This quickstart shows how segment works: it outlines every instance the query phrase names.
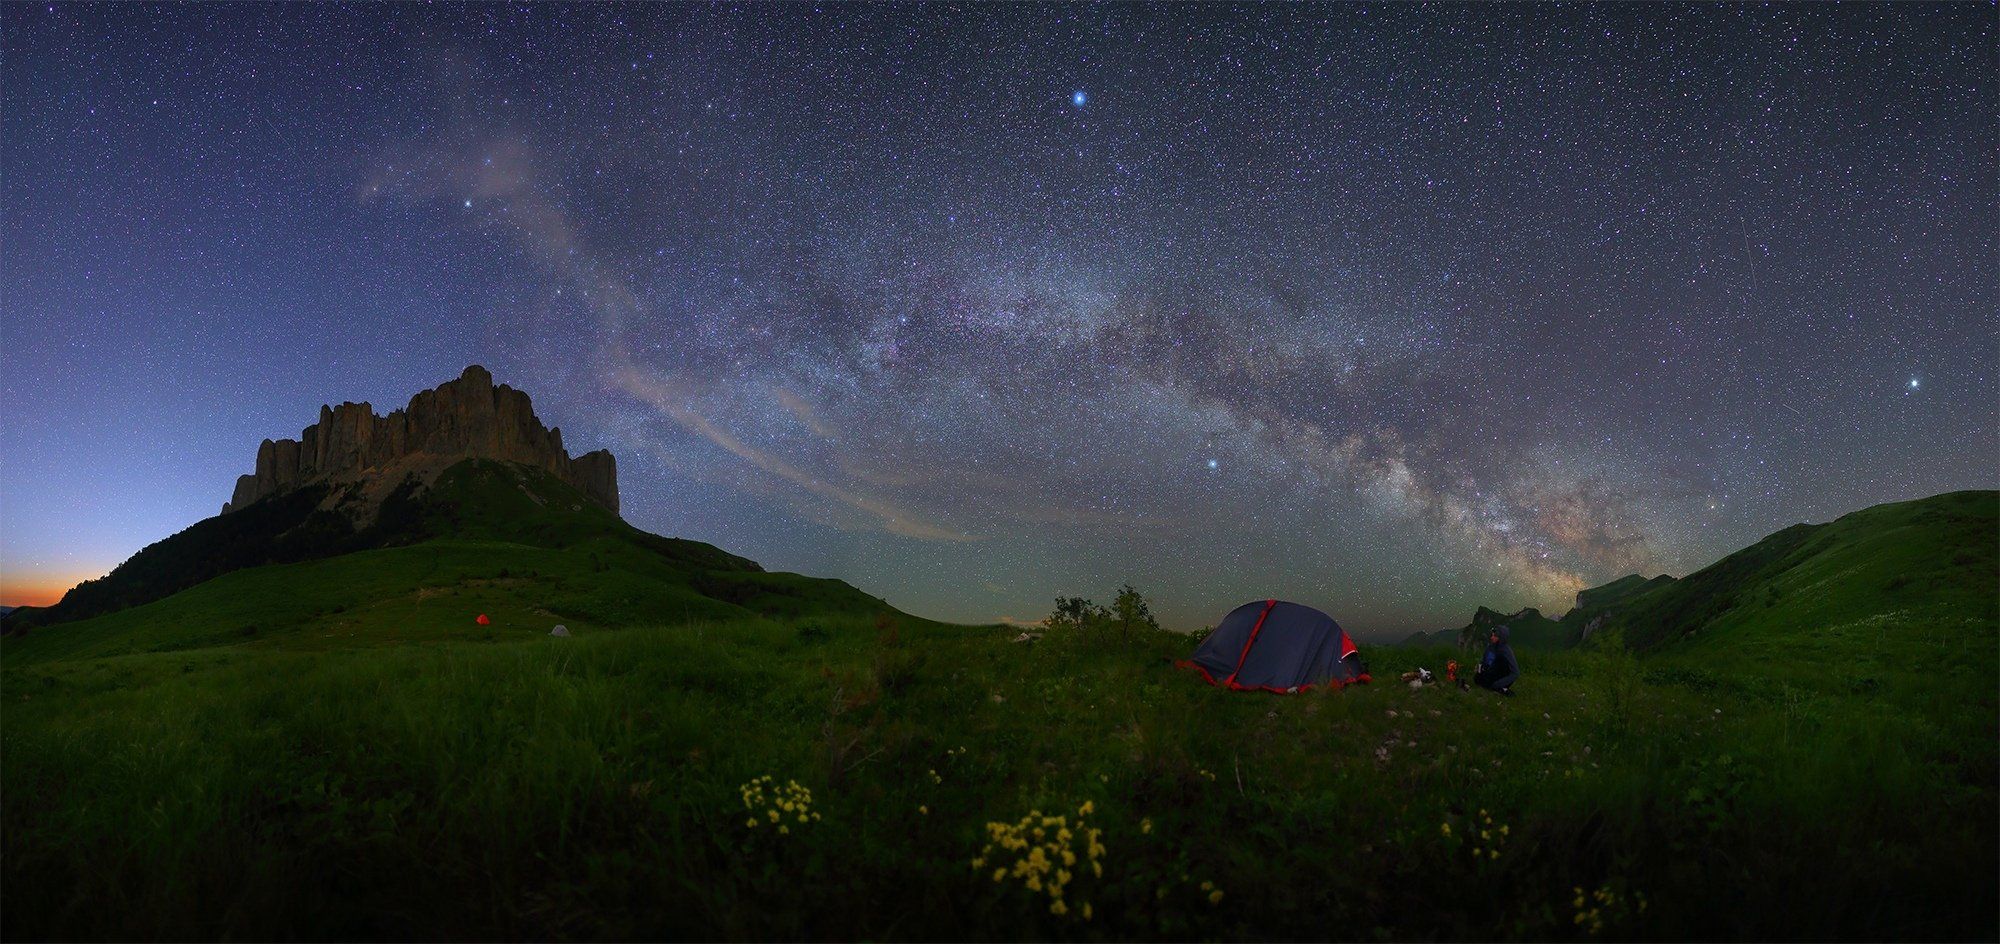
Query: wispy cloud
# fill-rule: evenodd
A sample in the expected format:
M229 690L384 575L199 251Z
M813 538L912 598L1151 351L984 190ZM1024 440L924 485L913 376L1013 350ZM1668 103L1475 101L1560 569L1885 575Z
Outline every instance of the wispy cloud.
M808 491L874 517L886 531L906 537L938 541L970 541L974 537L932 523L897 505L832 484L773 454L750 445L687 407L687 396L670 378L645 370L632 363L622 348L613 348L610 380L621 390L656 408L664 415L748 463Z

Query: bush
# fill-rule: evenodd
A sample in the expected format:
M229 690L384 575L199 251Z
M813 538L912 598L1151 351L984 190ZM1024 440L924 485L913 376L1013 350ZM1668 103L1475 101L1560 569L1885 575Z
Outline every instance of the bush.
M1160 627L1143 595L1128 583L1121 587L1110 607L1100 606L1082 597L1057 597L1054 611L1044 622L1047 633L1057 637L1084 638L1101 641L1115 631L1121 644L1129 644L1135 631L1159 632Z

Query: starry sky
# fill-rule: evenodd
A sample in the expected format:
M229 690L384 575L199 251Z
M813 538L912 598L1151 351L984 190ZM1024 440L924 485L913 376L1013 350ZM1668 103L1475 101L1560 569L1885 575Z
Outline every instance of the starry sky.
M1242 601L1276 595L1325 608L1363 639L1464 624L1475 605L1566 609L1575 590L1632 572L1684 574L1787 524L2000 480L1996 431L1996 10L1991 4L1835 6L579 6L13 5L0 17L0 599L35 604L218 509L264 437L296 436L326 401L370 400L382 413L476 362L529 393L572 449L616 452L626 519L651 531L708 541L776 568L843 578L915 614L967 623L1039 619L1057 594L1105 597L1129 580L1172 628L1205 626Z

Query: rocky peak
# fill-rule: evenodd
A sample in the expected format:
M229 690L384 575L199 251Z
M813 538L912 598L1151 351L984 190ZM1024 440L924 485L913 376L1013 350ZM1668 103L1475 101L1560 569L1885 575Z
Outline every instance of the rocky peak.
M512 461L545 469L574 485L615 514L618 509L615 458L602 450L571 458L563 447L560 428L545 428L534 414L529 395L504 384L495 385L488 370L473 364L459 378L415 395L406 407L378 417L366 402L321 407L318 422L305 428L298 439L266 440L259 445L254 473L240 477L224 513L307 484L381 481L393 486L413 474L426 481L445 468L468 457Z

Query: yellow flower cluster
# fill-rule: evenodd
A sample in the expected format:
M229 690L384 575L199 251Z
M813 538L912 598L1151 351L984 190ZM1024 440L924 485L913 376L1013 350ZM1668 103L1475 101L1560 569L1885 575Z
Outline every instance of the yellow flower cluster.
M1574 896L1573 905L1576 912L1573 923L1592 935L1602 933L1608 923L1632 914L1639 914L1645 911L1648 903L1643 893L1635 892L1628 898L1620 894L1607 885L1587 894L1581 886L1573 888Z
M1203 768L1198 770L1198 774L1203 777L1212 782L1216 780L1216 775L1207 769Z
M820 814L812 810L812 795L810 790L791 779L781 786L776 784L773 777L766 775L747 782L739 788L744 807L750 814L745 821L745 827L755 829L767 823L775 827L778 834L789 834L791 825L819 821Z
M985 872L991 865L991 879L998 884L1017 879L1028 892L1048 895L1050 913L1061 917L1072 913L1064 893L1085 866L1095 878L1103 875L1102 859L1107 849L1101 841L1102 830L1089 825L1088 817L1095 812L1094 803L1087 801L1077 808L1073 822L1069 815L1046 815L1036 809L1015 823L987 822L990 841L970 863L975 871ZM1080 902L1076 911L1086 921L1094 914L1089 902Z
M1201 890L1207 894L1207 898L1211 905L1219 904L1224 896L1223 891L1217 887L1212 881L1203 881L1200 886Z
M1478 840L1483 845L1475 845L1472 850L1472 855L1475 861L1484 856L1490 861L1498 858L1500 854L1500 846L1505 842L1510 830L1506 824L1496 824L1486 809L1481 809L1479 813L1480 823L1477 829ZM1449 823L1445 827L1445 835L1450 836Z

